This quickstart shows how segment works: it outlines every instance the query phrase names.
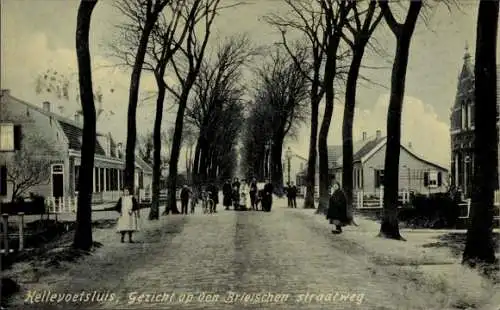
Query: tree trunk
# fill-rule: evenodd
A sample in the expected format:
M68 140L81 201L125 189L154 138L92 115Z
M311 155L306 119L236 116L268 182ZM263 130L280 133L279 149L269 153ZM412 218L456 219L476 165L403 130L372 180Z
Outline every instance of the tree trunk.
M472 199L470 225L467 232L466 246L463 255L463 263L474 267L478 263L495 264L495 246L493 239L494 192L498 187L498 130L496 122L497 108L497 75L496 60L499 1L481 0L479 6L477 28L475 62L475 132L474 151L475 161L474 188Z
M306 185L306 193L304 201L304 208L315 208L314 201L316 170L317 146L318 131L319 117L318 115L319 111L319 105L321 98L317 95L318 89L318 85L313 85L311 92L311 126L309 148L309 154L307 166Z
M163 72L161 72L157 78L158 93L156 107L156 113L154 126L153 139L153 168L152 191L152 202L149 215L149 220L155 220L159 219L159 209L160 187L161 165L161 151L162 141L161 137L162 131L161 132L162 123L163 111L166 89L163 83Z
M356 93L357 81L364 51L365 45L357 47L357 48L354 52L349 71L346 85L345 104L343 119L342 135L343 139L343 151L342 156L343 160L342 165L342 185L346 196L347 204L347 218L352 224L353 218L353 139L353 134L352 134L355 111Z
M283 195L283 176L282 153L284 136L280 135L280 136L274 138L272 147L271 156L272 156L271 161L271 165L272 169L271 173L272 175L271 179L273 185L274 193L280 197L284 196Z
M126 149L125 172L125 180L124 178L125 188L129 189L130 193L135 194L134 182L135 168L135 151L137 135L136 120L136 116L138 100L139 89L142 70L147 48L149 37L156 21L158 14L149 16L147 19L144 26L139 43L131 76L131 80L129 94L128 114L127 125L127 140Z
M328 136L332 117L334 110L334 81L336 73L336 62L337 52L340 41L340 36L333 36L328 46L327 57L325 65L324 84L325 82L325 110L318 138L319 164L319 195L320 197L318 209L319 213L325 213L328 208L329 196L330 178L328 160Z
M410 6L410 10L416 10L415 19L413 23L402 25L399 32L396 36L397 40L397 44L391 79L391 95L388 109L387 124L387 139L385 159L383 209L383 213L381 227L379 236L399 240L404 240L399 232L398 213L399 170L401 134L401 116L403 105L405 86L405 80L408 62L411 39L418 14L422 3L415 1ZM412 14L409 11L408 15Z
M194 78L188 77L188 82L183 91L179 100L173 139L172 144L170 161L169 162L168 191L167 205L164 214L168 214L171 212L174 214L179 214L176 198L178 168L178 162L180 153L185 110L187 104L189 92L194 82Z
M318 213L325 213L328 207L330 178L329 174L327 142L330 125L334 107L332 101L329 105L328 102L325 107L325 111L319 134L318 139L319 163L319 195L320 197L318 207ZM328 99L328 90L326 93Z
M76 33L76 48L78 65L80 96L83 114L83 131L81 155L81 167L79 177L79 184L78 205L76 219L76 227L73 244L74 248L85 250L89 250L92 246L93 242L92 235L92 222L91 218L92 208L93 177L95 145L96 141L96 112L93 95L91 64L91 60L89 48L89 35L92 12L98 0L82 0L78 9Z
M201 143L201 138L199 137L196 144L195 150L195 154L194 161L192 169L192 179L194 184L198 184L199 182L199 175L200 163Z

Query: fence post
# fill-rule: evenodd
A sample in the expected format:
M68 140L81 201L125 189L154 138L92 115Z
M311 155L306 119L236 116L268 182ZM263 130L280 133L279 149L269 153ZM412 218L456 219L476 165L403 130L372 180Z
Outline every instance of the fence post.
M24 212L19 212L18 214L19 232L19 251L22 251L24 248Z
M364 192L363 190L359 192L360 196L360 203L358 203L358 208L363 208L364 206Z
M6 254L9 254L9 247L8 228L8 216L10 216L6 213L5 213L3 214L2 215L2 221L3 231L4 241L3 239L4 245L4 249Z

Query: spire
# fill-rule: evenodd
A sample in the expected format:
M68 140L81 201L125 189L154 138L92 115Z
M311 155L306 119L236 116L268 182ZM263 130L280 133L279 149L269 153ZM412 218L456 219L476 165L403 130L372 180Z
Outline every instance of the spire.
M469 45L467 40L465 43L465 49L464 58L463 58L465 62L466 62L470 61L471 56L469 52Z

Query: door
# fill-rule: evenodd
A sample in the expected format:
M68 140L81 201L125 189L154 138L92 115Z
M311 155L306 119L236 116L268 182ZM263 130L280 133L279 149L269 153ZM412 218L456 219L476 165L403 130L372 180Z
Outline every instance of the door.
M52 166L52 197L56 198L57 199L62 198L64 195L64 174L63 165L59 164L57 164Z
M63 174L53 174L52 178L53 182L52 183L52 187L53 197L55 197L57 199L63 197L64 192L63 187L64 183L63 182Z

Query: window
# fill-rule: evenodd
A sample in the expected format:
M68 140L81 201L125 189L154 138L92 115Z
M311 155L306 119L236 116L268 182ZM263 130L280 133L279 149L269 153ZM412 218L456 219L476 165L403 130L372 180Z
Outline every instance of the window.
M466 107L463 105L461 109L462 116L461 117L461 128L464 129L466 128L467 121L467 117L466 112L467 114Z
M0 124L0 151L9 151L20 150L21 142L21 125L5 124Z
M95 192L100 192L101 188L100 185L99 168L95 168Z
M384 185L384 170L375 170L375 187L377 188Z
M470 128L471 128L474 123L473 124L472 117L472 104L469 103L471 102L467 102L467 127Z
M112 190L111 185L111 169L107 168L106 170L105 168L106 178L106 187L105 187L107 191Z
M74 169L75 170L74 173L74 180L75 188L75 192L78 192L79 190L79 178L80 166L75 166Z
M0 196L6 196L7 194L7 167L5 166L1 166L0 169Z
M143 188L144 185L143 182L144 184L143 180L144 182L143 177L144 175L142 171L141 171L139 175L139 183L138 181L139 188Z
M99 177L100 185L100 191L103 192L105 191L104 172L104 168L100 168L99 171L100 169L100 179Z
M427 171L429 172L424 172L424 186L431 188L436 188L441 186L442 184L442 172L436 171Z

